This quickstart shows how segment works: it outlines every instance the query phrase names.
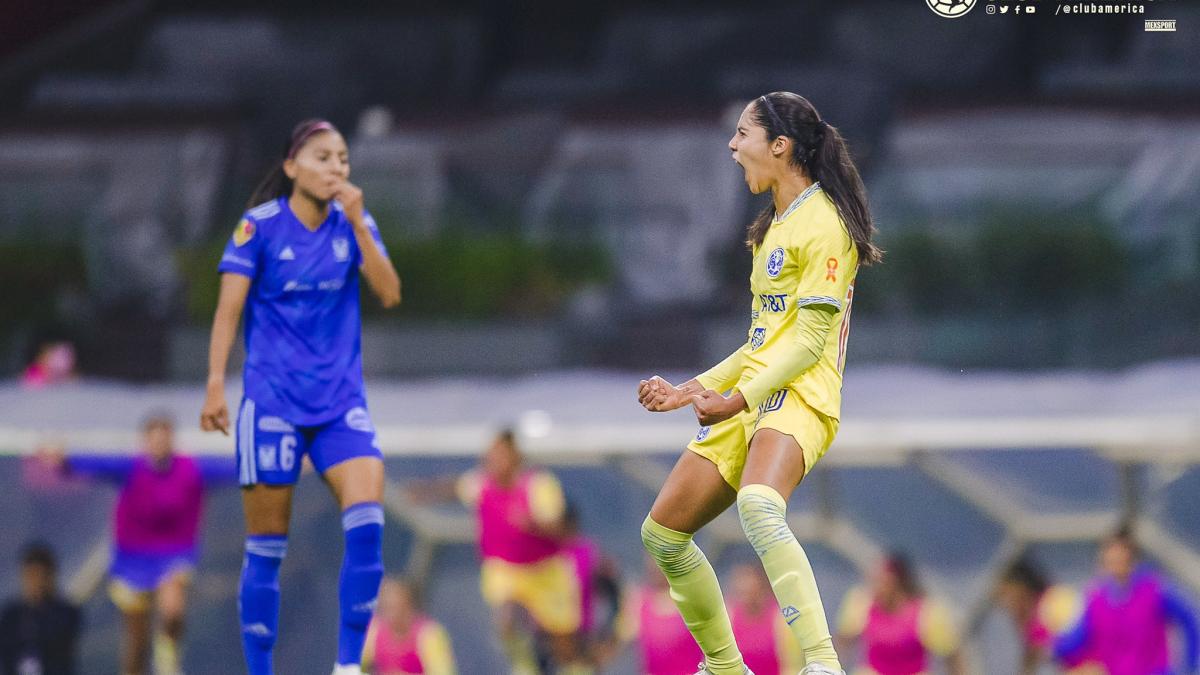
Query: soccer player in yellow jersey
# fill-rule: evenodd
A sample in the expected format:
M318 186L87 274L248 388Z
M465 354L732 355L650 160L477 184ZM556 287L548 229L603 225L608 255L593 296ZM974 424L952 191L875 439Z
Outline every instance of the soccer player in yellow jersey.
M870 242L874 230L861 178L837 129L824 121L809 101L791 92L774 92L751 101L741 114L729 148L753 194L771 191L772 202L748 228L748 244L753 254L751 324L746 343L718 365L677 387L657 376L639 383L639 400L649 411L660 412L692 405L702 428L671 472L642 527L643 543L668 578L678 609L706 656L700 674L741 675L748 672L738 649L714 571L692 539L695 532L735 502L747 538L759 556L788 625L804 652L804 675L842 673L810 563L785 520L786 499L830 446L840 420L840 392L854 281L859 265L879 262L882 252Z

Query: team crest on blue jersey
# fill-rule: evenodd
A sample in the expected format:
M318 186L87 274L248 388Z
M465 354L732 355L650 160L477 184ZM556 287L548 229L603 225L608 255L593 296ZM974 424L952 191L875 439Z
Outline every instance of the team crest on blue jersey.
M702 426L699 430L695 438L695 442L701 442L705 440L708 436L710 432L711 428L710 426Z
M767 259L766 266L766 272L769 278L776 278L781 272L784 266L785 252L783 248L779 247L771 251Z
M758 349L765 342L766 329L761 327L755 328L754 329L751 336L750 345L752 350Z
M349 259L349 244L347 239L340 237L332 239L332 248L335 260L339 262L344 262Z
M370 433L374 431L373 426L366 408L359 406L351 409L345 414L344 419L347 426L353 430Z

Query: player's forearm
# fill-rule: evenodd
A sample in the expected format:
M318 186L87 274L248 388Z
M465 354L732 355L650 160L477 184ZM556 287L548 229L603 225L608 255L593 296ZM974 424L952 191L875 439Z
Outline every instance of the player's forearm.
M703 373L694 378L693 382L697 382L705 389L711 389L721 392L727 390L737 383L743 369L743 352L741 346L719 363Z
M767 397L796 379L820 360L835 314L819 307L804 307L798 311L792 348L750 381L737 388L745 398L748 409L753 409L763 402Z
M1183 644L1182 656L1185 662L1185 672L1196 672L1200 665L1200 638L1195 611L1189 602L1176 591L1170 590L1163 595L1165 613L1169 620L1175 623L1180 630Z
M75 454L66 458L63 464L63 468L66 473L78 476L107 479L120 482L125 480L132 471L134 463L133 456L90 454Z
M210 340L208 374L208 386L224 386L226 370L228 363L229 357L236 334L238 319L218 310L214 320Z
M356 239L363 258L361 270L371 289L386 309L397 306L401 300L401 283L398 274L390 260L380 250L367 226L355 224L354 231Z
M227 273L222 275L218 302L210 338L208 384L210 388L224 386L226 368L240 319L252 281L247 277L236 274Z

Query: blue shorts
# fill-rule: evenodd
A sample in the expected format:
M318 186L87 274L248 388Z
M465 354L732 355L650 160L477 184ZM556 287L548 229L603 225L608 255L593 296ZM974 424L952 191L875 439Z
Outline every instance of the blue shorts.
M373 457L382 459L369 413L361 406L352 408L334 420L316 425L305 426L293 425L281 417L258 408L253 400L244 397L239 410L236 429L236 450L240 484L246 486L258 484L281 485L294 485L299 478L303 456L307 454L318 472L322 473L337 464L356 457Z
M178 573L189 574L197 566L198 554L196 548L175 553L141 553L116 550L110 570L112 581L119 582L130 590L137 592L149 592L154 590L171 576Z

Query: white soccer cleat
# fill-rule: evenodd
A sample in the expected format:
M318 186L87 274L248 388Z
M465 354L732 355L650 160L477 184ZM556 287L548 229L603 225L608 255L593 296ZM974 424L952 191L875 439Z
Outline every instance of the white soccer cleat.
M799 675L846 675L845 671L836 671L824 664L817 662L806 665L800 672Z
M348 665L335 665L333 672L333 675L364 675L360 665L354 664Z
M705 662L698 663L698 672L694 675L712 675L711 671L708 670ZM754 673L747 667L745 666L744 675L754 675Z

